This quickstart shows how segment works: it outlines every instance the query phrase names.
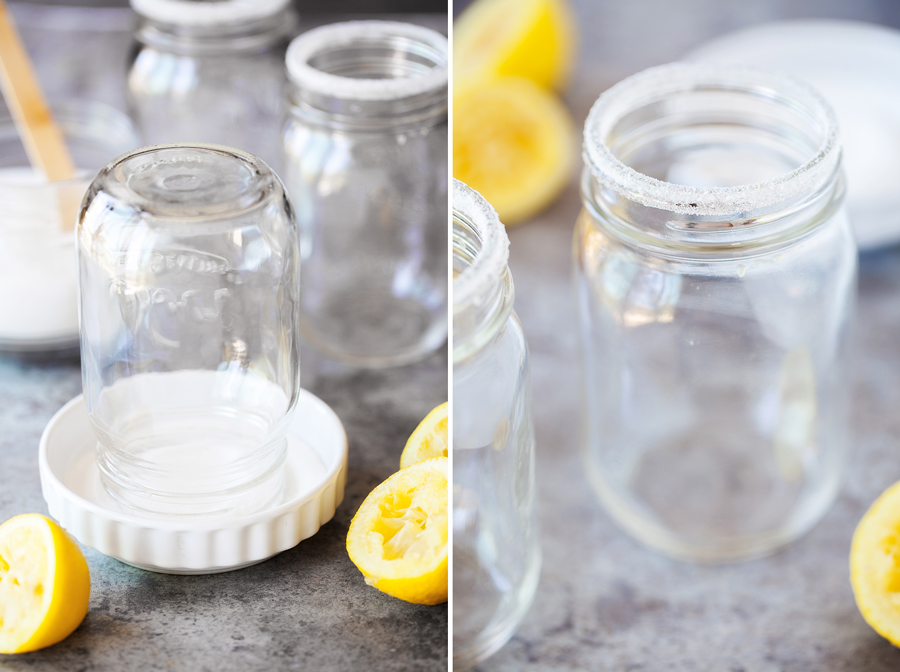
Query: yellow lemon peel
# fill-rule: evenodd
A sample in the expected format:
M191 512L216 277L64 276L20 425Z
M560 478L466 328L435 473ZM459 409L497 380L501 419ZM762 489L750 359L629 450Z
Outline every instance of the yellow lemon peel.
M453 169L455 177L482 194L495 209L504 225L515 224L536 214L555 199L568 182L572 171L575 149L574 129L570 114L558 98L529 80L516 77L505 77L494 81L488 86L463 86L454 96L453 137Z
M477 0L461 14L454 24L454 80L461 80L471 77L491 77L514 76L530 79L541 87L563 90L569 81L577 45L577 35L571 9L565 0Z
M448 596L448 457L437 457L418 462L397 472L374 489L366 498L352 520L347 538L348 555L365 577L366 583L391 596L413 603L431 605L447 602Z
M448 457L448 410L449 404L446 402L432 409L412 433L401 455L400 462L400 469L404 468L422 460L440 456Z
M73 632L83 620L87 612L90 589L90 580L88 566L78 546L64 530L43 515L31 513L16 516L0 525L0 653L20 653L38 650L59 642Z
M858 607L863 617L873 629L896 646L900 646L900 481L884 491L872 505L857 525L852 541L850 557L851 583Z

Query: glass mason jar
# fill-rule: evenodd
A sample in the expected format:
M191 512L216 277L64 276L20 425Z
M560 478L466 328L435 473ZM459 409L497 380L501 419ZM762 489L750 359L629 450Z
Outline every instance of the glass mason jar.
M453 260L454 282L453 328L453 567L453 669L466 669L489 657L508 640L532 603L539 577L540 552L534 516L534 446L527 347L521 325L513 310L514 286L507 264L509 243L506 232L492 207L476 192L459 181L453 181Z
M142 512L170 515L237 516L259 510L281 497L287 426L299 392L298 301L299 237L289 201L278 178L261 160L240 151L212 145L162 145L136 150L113 161L100 171L87 193L77 231L79 267L82 367L85 404L98 439L97 454L103 485L115 499Z
M447 39L425 27L393 22L363 21L328 25L308 32L293 40L287 55L290 109L283 136L285 182L296 205L302 237L301 325L306 342L326 357L352 365L374 367L398 365L422 359L445 342L447 331L447 142Z
M79 340L77 297L77 271L74 228L82 198L89 185L91 175L112 158L138 146L139 141L132 123L123 112L99 103L83 101L69 101L52 105L54 118L60 126L78 172L74 180L48 183L43 175L32 168L13 121L7 113L0 114L0 286L0 351L23 353L77 351Z
M766 553L804 533L823 515L837 493L848 437L847 335L855 296L856 244L843 206L844 184L835 115L820 95L796 80L744 68L674 63L645 71L618 84L599 97L586 122L584 139L583 208L574 233L574 261L583 355L584 444L590 479L608 511L619 524L649 546L676 557L700 561L737 560Z
M291 0L218 0L214 1L178 0L132 0L131 5L141 18L135 33L136 42L129 64L126 92L129 112L136 122L146 144L177 143L215 143L235 147L260 157L278 171L280 156L279 130L283 112L284 56L286 43L296 24L296 16L289 7Z

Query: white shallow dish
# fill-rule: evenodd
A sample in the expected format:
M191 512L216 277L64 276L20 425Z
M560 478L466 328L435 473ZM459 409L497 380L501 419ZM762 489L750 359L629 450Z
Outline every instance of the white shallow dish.
M52 517L81 543L134 566L158 572L181 574L207 574L234 570L263 561L315 534L323 524L329 521L343 498L347 464L347 439L342 423L330 407L310 393L302 389L288 434L285 492L281 502L261 512L232 519L140 515L116 502L101 485L95 450L96 441L81 394L53 415L40 440L39 463L42 492Z
M900 242L900 131L900 31L882 26L860 22L817 19L767 23L729 33L704 44L687 54L684 60L735 62L790 74L811 84L832 104L838 117L844 154L844 166L848 184L846 201L860 250L868 250Z

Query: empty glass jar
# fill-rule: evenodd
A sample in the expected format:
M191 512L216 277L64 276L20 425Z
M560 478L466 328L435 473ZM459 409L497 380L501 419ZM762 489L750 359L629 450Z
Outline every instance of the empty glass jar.
M303 335L308 343L327 358L359 366L375 367L404 364L425 357L445 341L447 330L447 39L422 26L391 22L365 21L328 25L308 32L293 40L287 55L290 109L283 136L285 182L296 205L302 236L303 267L301 289Z
M224 144L252 153L277 170L280 158L279 135L283 107L284 57L286 43L296 24L289 0L223 0L209 1L183 0L131 0L132 7L141 16L135 35L137 42L129 64L126 94L129 112L136 122L146 144L181 142Z
M522 328L513 310L514 288L508 266L508 237L493 208L475 191L454 180L453 203L453 262L454 266L453 345L453 387L453 658L454 670L466 669L489 657L508 640L532 603L539 577L540 553L534 517L534 446L527 347Z
M843 204L844 184L835 116L823 98L799 81L749 69L675 63L646 71L615 85L598 99L585 124L582 192L584 207L576 226L574 252L584 371L584 444L591 481L614 519L646 544L677 557L705 561L733 560L766 553L805 532L822 516L836 495L848 438L847 338L855 291L856 247Z
M256 511L279 499L282 490L287 426L299 391L299 332L298 305L299 235L281 182L262 161L245 153L218 146L164 145L136 150L105 166L90 185L77 233L84 398L92 426L98 437L97 455L103 483L111 495L128 506L149 513L173 515L236 516Z

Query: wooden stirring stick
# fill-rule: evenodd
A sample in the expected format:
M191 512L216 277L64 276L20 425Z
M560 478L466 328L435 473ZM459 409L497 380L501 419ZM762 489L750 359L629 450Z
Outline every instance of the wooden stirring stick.
M14 27L11 16L4 0L0 0L0 90L10 109L18 132L33 167L40 169L49 182L72 180L75 175L75 168L60 128L56 123L44 99L27 54ZM69 193L72 189L60 189L60 208L63 230L73 230L81 195Z

